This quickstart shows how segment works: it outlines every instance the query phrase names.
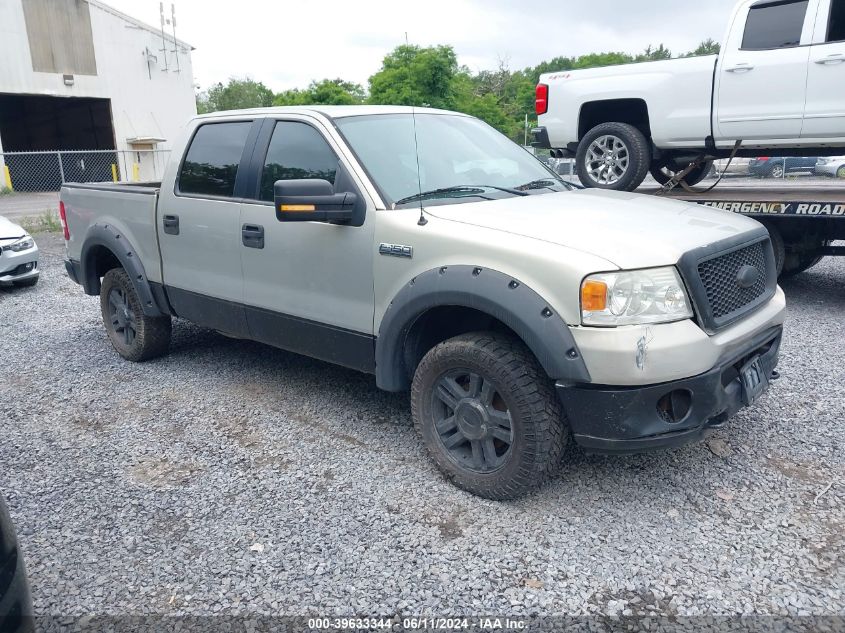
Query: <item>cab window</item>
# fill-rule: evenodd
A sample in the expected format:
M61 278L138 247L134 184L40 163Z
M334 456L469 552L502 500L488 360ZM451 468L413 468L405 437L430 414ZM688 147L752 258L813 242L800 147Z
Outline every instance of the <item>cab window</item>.
M205 124L198 128L191 142L179 174L178 190L181 194L204 195L219 197L233 197L238 169L252 122L248 121Z
M826 42L836 42L845 41L845 0L832 0Z
M792 0L768 0L754 4L749 11L741 49L746 50L761 50L794 47L800 45L801 38L809 1L805 0L796 1Z
M281 121L276 123L262 170L260 189L260 201L270 201L274 200L274 184L277 180L320 179L326 180L334 184L338 165L338 159L324 138L316 129L305 123L288 121Z

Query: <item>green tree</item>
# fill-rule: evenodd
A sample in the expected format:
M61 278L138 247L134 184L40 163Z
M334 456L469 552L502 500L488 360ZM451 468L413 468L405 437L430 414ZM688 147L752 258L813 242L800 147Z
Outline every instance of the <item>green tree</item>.
M363 103L366 97L363 87L353 82L348 82L338 78L333 80L325 79L321 81L312 81L306 89L292 89L277 94L273 100L273 104L281 106L290 105L310 105L314 104L329 105L350 105Z
M408 45L400 45L384 58L381 69L369 78L369 103L382 104L429 106L439 108L450 108L455 105L454 80L458 72L457 58L452 46L423 47Z
M656 61L670 59L672 56L670 50L664 47L662 43L656 48L654 48L650 45L646 48L644 52L636 56L633 61L637 62Z
M721 48L719 43L714 41L712 38L708 38L700 43L696 49L684 55L688 57L711 55L720 53Z
M250 78L230 78L225 86L219 82L197 96L197 109L200 114L209 112L271 106L273 101L273 92L262 83L254 81Z

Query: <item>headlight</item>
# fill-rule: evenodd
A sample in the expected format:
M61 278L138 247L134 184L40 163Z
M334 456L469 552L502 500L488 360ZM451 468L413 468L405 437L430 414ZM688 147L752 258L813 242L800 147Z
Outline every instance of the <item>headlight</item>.
M624 325L671 322L686 319L693 316L689 300L677 270L673 267L593 274L584 279L581 288L582 325L612 327Z
M34 240L30 237L25 237L3 248L10 250L14 252L19 252L31 249L34 245Z

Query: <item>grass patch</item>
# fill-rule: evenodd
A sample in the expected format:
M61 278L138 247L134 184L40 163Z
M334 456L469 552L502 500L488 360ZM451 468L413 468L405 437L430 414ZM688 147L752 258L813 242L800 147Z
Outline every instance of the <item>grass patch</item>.
M23 217L19 221L20 226L31 234L60 232L62 228L60 220L57 215L50 211L46 211L39 215Z

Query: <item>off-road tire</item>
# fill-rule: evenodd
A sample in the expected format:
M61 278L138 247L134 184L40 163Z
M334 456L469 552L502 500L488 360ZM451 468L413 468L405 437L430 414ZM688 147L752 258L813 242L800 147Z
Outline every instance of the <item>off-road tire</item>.
M171 320L170 316L151 317L144 314L141 303L128 274L120 267L108 271L103 278L100 295L101 311L104 325L110 341L115 349L124 359L135 362L141 362L166 354L169 348L171 336ZM124 337L115 330L110 314L110 295L113 290L117 290L125 296L128 309L134 318L135 333L131 343L127 343Z
M691 187L696 185L706 178L711 171L713 166L713 161L705 161L688 173L683 180L687 185ZM670 175L662 170L668 167L661 161L654 161L650 167L650 172L652 176L661 186L666 185L677 172L675 172Z
M576 158L576 171L583 187L617 190L622 191L633 191L640 186L648 173L651 162L651 148L650 143L643 133L637 128L627 123L611 122L601 124L596 126L586 133L579 143ZM617 182L609 185L600 183L591 176L586 164L587 153L591 144L599 137L609 135L619 138L626 147L629 159L629 164L626 171Z
M437 345L426 354L416 369L412 384L411 403L414 423L432 459L445 476L458 487L479 496L495 500L507 500L521 497L538 488L556 472L560 465L570 432L552 383L531 352L519 340L506 335L489 332L476 332L458 336ZM435 390L444 376L452 372L465 370L477 373L486 381L492 381L498 396L511 415L512 442L501 466L492 472L477 472L461 465L446 447L435 425Z
M40 279L40 275L33 277L23 280L13 282L14 286L19 287L32 287L36 285Z

